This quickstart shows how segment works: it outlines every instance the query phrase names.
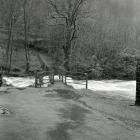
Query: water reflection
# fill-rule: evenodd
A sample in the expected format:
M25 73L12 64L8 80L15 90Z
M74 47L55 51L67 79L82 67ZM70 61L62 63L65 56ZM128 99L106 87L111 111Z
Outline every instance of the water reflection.
M77 100L81 97L83 97L77 93L74 93L76 92L72 90L58 89L54 91L57 92L58 95L63 98L68 99L72 99Z
M74 129L79 128L83 126L85 122L85 118L87 113L91 113L89 111L75 104L72 105L68 104L66 108L62 109L60 109L60 115L63 120L65 120L64 122L60 123L58 123L55 129L51 129L51 130L47 132L47 136L48 136L47 140L72 140L71 136L69 132L69 130L73 131Z

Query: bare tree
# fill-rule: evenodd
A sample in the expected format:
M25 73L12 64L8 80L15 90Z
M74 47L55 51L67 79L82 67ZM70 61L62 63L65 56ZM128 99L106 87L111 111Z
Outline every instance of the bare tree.
M13 23L15 8L15 1L11 0L13 1L10 1L10 8L9 15L8 30L8 38L6 52L6 66L9 70L10 71L9 65L10 57L10 53L11 49L10 51L11 43L12 31L13 27Z
M55 18L58 23L59 18L62 22L63 20L65 31L65 45L63 47L64 52L65 56L64 65L65 69L69 71L69 65L71 50L72 46L72 42L77 38L77 22L80 15L81 17L81 13L82 7L84 4L84 2L87 0L61 0L63 1L57 0L58 1L50 0L46 0L49 4L51 7L52 11L52 15L51 15L54 20Z
M23 15L24 21L24 33L25 45L25 49L26 63L26 70L25 70L28 74L29 70L29 66L30 68L29 63L29 54L28 41L28 36L27 31L28 33L27 28L27 21L28 23L27 18L27 0L24 0L23 7L24 17Z
M17 0L2 0L0 4L1 4L1 13L2 11L3 15L1 15L2 20L3 20L2 24L7 30L6 29L7 33L7 44L5 54L6 54L5 65L9 73L11 68L12 51L12 45L11 47L12 41L13 29L16 24L18 17L18 11L20 6L19 5L19 1Z

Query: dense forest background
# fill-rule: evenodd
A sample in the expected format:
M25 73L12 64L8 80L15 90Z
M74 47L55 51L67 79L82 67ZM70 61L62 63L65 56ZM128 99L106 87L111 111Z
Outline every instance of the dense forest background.
M9 67L10 71L17 70L34 71L34 69L39 69L39 62L36 57L36 52L40 52L47 56L47 60L51 62L55 69L62 67L66 64L70 71L75 72L80 72L84 73L88 71L89 79L125 79L130 80L135 78L136 59L139 55L140 33L140 17L139 13L140 7L140 2L137 0L83 0L82 4L78 8L73 17L72 16L76 4L75 0L0 0L0 48L1 66ZM64 16L68 16L67 20ZM70 40L69 34L71 36Z

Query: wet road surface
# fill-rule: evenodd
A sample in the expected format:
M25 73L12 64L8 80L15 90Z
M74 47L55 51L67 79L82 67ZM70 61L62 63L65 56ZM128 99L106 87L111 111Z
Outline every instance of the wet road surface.
M140 108L128 107L125 103L120 107L120 101L115 100L101 96L89 94L83 92L79 92L59 84L53 87L38 89L30 88L22 90L15 89L11 89L6 93L0 93L0 106L9 110L9 114L0 114L0 140L119 140L139 140L140 138L139 132L140 128ZM127 112L123 111L127 109Z

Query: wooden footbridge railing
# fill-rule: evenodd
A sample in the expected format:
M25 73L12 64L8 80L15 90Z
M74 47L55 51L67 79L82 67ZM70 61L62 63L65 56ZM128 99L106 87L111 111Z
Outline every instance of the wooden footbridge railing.
M54 82L54 76L53 72L49 71L41 72L37 72L36 70L35 75L35 88L40 87L42 87L42 85L47 84L53 84Z
M61 72L55 73L51 71L41 72L37 72L36 70L35 75L35 87L38 88L36 87L41 87L45 84L54 84L56 82L62 82L67 85L73 85L71 84L77 85L81 85L85 86L86 89L88 89L88 74L86 73L74 72L76 73L68 72ZM77 81L80 80L82 79L82 83ZM74 80L75 79L77 80Z

